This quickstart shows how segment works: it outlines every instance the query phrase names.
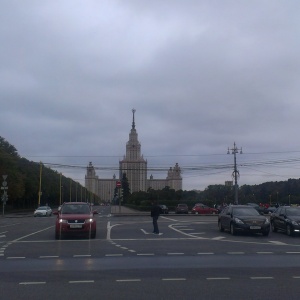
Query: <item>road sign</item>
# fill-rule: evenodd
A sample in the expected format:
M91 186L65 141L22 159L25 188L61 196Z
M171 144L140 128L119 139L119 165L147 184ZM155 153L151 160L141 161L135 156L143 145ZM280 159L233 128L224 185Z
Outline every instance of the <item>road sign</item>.
M121 186L121 181L117 181L116 183L116 187L120 188Z

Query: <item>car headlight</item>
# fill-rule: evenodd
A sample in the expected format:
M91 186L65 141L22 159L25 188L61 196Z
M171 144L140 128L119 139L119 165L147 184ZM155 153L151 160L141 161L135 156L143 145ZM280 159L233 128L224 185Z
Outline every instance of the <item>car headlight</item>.
M93 219L91 218L87 219L84 221L87 223L92 223L93 221Z
M296 226L299 224L297 222L293 220L294 221L291 221L292 224Z
M265 224L269 224L270 222L268 218L266 218L265 223Z
M63 219L59 219L59 223L67 223L67 220Z
M235 217L234 219L235 223L240 224L244 224L244 222L238 218Z

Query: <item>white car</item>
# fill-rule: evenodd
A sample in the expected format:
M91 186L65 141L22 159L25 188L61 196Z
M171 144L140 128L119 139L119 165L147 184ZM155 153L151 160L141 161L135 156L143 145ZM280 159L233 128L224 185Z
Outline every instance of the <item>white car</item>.
M52 214L52 209L48 206L41 206L37 208L34 212L34 217L41 216L51 216Z

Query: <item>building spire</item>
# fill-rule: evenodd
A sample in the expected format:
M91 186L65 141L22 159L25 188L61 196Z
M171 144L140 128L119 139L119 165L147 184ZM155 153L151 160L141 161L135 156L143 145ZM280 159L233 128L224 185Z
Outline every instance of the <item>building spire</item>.
M135 122L134 115L136 110L134 109L132 109L133 116L132 129L135 129Z

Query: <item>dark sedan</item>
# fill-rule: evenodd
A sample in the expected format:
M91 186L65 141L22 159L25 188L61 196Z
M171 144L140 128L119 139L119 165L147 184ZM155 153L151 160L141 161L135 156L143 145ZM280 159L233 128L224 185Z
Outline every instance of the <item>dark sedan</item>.
M175 209L175 213L178 214L188 214L188 208L187 204L178 204Z
M232 235L236 235L238 232L242 232L261 233L265 236L268 236L270 231L270 224L269 219L259 214L257 210L251 206L247 205L230 205L221 212L218 217L218 226L220 231L229 230Z
M165 205L158 205L160 206L161 214L168 214L169 212L169 210L167 206Z
M288 234L287 235L291 236L295 233L299 233L300 231L300 208L298 207L290 207L283 206L279 207L271 214L270 219L272 231L275 232L278 230L282 230L286 232Z

